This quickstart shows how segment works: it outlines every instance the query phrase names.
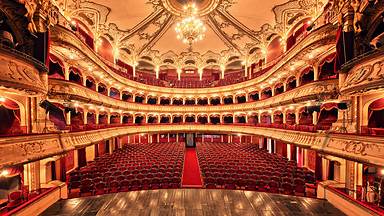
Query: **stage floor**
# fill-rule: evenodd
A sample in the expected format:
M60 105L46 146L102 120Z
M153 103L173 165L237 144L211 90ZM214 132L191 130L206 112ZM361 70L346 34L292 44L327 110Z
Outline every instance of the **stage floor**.
M163 190L152 190L128 192L89 197L69 199L57 202L45 211L42 215L47 216L92 215L117 215L136 216L149 215L153 216L178 215L197 216L201 215L212 216L218 215L222 216L226 215L231 216L237 215L241 216L262 215L290 215L294 216L305 215L335 215L339 216L344 214L326 201L317 199L282 195L250 191L232 190L188 189L165 189Z

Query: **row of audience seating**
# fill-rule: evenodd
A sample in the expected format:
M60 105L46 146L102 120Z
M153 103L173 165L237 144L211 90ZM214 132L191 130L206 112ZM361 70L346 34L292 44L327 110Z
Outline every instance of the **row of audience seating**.
M264 150L253 144L225 143L202 143L197 146L197 152L205 188L245 189L248 190L266 191L291 195L306 195L306 183L315 183L314 173L306 169L298 167L296 161L289 161L285 158L276 154L271 154Z
M165 143L157 144L130 144L121 149L117 150L111 154L105 154L91 162L87 166L77 169L70 173L69 178L69 192L71 197L78 196L101 194L114 192L151 189L168 188L180 188L184 156L184 145L179 143Z

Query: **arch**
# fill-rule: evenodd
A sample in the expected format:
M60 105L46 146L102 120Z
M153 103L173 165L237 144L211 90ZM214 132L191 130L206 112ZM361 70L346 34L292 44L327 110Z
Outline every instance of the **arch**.
M280 111L275 111L273 115L274 124L283 124L283 113Z
M167 97L161 97L160 100L160 104L163 105L170 105L171 104L171 100ZM180 104L175 104L177 105L182 105ZM174 104L176 103L172 103ZM181 102L182 104L182 101Z
M145 98L144 97L143 95L136 95L134 99L134 102L137 103L143 103Z
M148 114L147 117L147 123L150 124L154 124L158 123L159 119L159 115L153 114Z
M101 112L98 117L99 125L107 125L108 123L108 114L105 112Z
M120 91L117 89L113 87L111 87L109 91L109 97L111 97L116 99L120 99Z
M233 114L223 114L223 123L226 124L230 124L234 123Z
M257 113L252 113L248 114L248 123L250 124L257 125L259 122L259 117Z
M65 69L64 65L61 60L52 54L49 54L49 64L48 69L49 67L48 77L51 78L65 80L65 76L64 67Z
M260 92L257 91L249 93L249 99L252 101L257 101L261 98L259 98L259 93Z
M123 124L132 124L133 122L133 116L132 115L128 113L129 114L123 114Z
M107 86L105 84L101 83L99 83L98 86L97 90L99 94L100 93L104 95L108 96Z
M284 92L284 87L283 83L279 83L275 85L274 88L274 95L278 95Z
M95 79L89 76L87 76L86 79L86 87L93 90L96 90L96 83Z
M223 99L224 104L233 104L234 103L233 98L233 96L231 95L226 95L228 96L224 96Z
M193 114L186 114L185 117L185 122L188 123L194 123L196 119L196 116Z
M119 113L118 113L111 113L110 116L110 124L120 124L120 118L121 120L120 115Z
M246 94L244 93L240 94L236 96L236 102L239 104L248 102L247 101Z
M286 82L286 91L287 91L291 90L297 87L297 83L296 78L295 76L292 76L288 78Z
M145 123L144 120L145 122L145 118L143 114L136 114L135 117L135 122L133 123L138 124L140 124L138 125Z
M83 129L84 123L84 116L83 112L85 112L80 108L78 106L78 108L70 110L70 116L71 130L74 131L78 131Z
M185 101L185 105L196 105L196 101L195 98L186 98Z
M307 68L303 70L300 74L300 85L304 85L310 83L314 81L314 71L312 67L307 67Z
M94 37L93 32L89 29L87 25L86 25L80 20L75 18L71 18L71 20L76 22L76 29L78 33L79 33L81 37L80 37L90 48L94 50Z
M261 99L266 99L272 97L272 91L271 87L268 87L264 89L261 91Z
M206 114L199 114L197 117L197 121L201 124L207 124L208 122L208 115Z
M173 103L171 104L176 105L183 105L183 99L181 98L173 98Z
M312 24L308 23L312 18L310 17L305 17L300 20L295 23L297 24L292 25L291 29L288 31L286 43L286 49L287 51L291 49L297 42L298 41L302 40L309 32L307 31L307 27Z
M197 100L197 104L200 105L208 105L208 98L206 97L204 98L198 98Z
M261 112L260 119L260 123L263 124L270 124L272 123L271 114L270 112L263 112L262 114Z
M244 124L247 123L247 117L246 113L237 113L235 116L235 122L240 124Z
M83 85L83 77L81 73L77 68L71 67L69 70L69 81L82 85Z
M367 112L368 114L368 125L367 123L368 128L376 128L375 133L384 134L384 98L379 98L381 99L377 99L369 104ZM379 130L379 128L381 129L383 130ZM366 112L365 109L364 112Z
M169 114L162 114L160 117L160 123L165 124L171 123L171 115Z
M329 106L331 107L325 106L324 107L324 103L321 107L320 113L318 113L318 119L317 126L319 129L326 130L330 129L333 123L335 123L338 119L338 110L337 106Z
M211 97L210 100L210 104L213 105L220 105L221 103L220 97L218 96L214 97Z
M319 76L318 74L319 80L324 80L328 79L337 78L338 76L338 74L336 70L335 69L336 54L334 53L333 53L324 58L319 65Z
M149 95L147 97L147 104L149 104L153 105L157 104L158 100L159 99L155 96Z
M173 115L172 119L172 123L178 124L183 122L183 116L181 115Z
M213 114L209 116L210 122L212 124L219 124L221 123L221 119L219 114Z
M96 115L93 111L89 111L87 114L87 126L92 126L96 125Z
M132 101L132 97L133 97L132 93L128 91L123 91L122 94L122 100L125 101Z

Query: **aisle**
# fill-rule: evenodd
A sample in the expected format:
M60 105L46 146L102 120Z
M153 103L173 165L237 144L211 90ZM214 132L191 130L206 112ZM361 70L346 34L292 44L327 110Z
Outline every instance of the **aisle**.
M200 171L197 157L196 152L194 148L187 148L185 154L184 166L183 173L182 183L182 187L202 187L202 183Z

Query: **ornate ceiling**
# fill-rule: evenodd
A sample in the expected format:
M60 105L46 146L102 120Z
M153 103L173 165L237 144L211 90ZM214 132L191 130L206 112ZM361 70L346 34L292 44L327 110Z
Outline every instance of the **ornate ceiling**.
M95 0L91 1L77 0L53 0L67 19L75 18L86 24L93 33L94 37L103 37L110 41L114 49L119 49L119 58L129 63L135 64L143 59L154 66L172 66L178 68L191 66L199 68L210 66L224 66L230 64L229 59L234 56L249 64L256 61L263 56L269 43L276 37L286 38L289 31L296 24L306 18L314 18L320 14L323 7L328 0L269 0L265 1L245 0L194 0L200 11L200 16L207 27L205 40L193 44L193 52L187 52L189 46L176 39L175 23L181 19L182 7L189 0L145 0L141 1L107 0Z

